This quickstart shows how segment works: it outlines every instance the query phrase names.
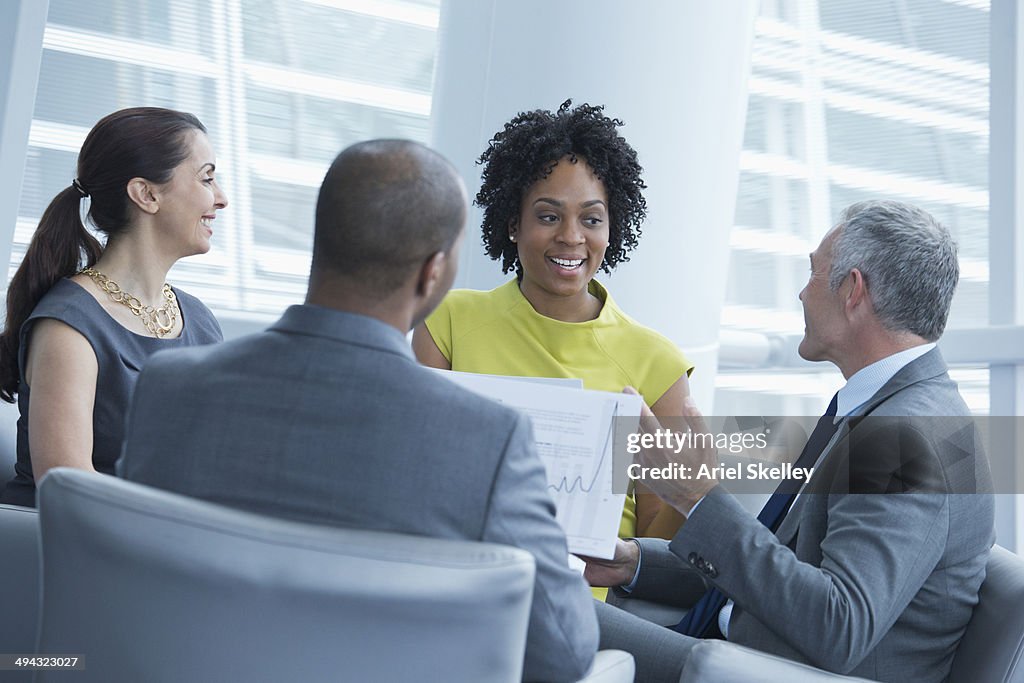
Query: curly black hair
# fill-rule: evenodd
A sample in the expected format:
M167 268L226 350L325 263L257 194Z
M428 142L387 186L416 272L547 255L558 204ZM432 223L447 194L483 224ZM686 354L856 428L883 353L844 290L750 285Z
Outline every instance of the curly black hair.
M504 274L513 269L521 276L516 245L509 239L509 226L518 223L523 196L535 182L548 176L559 160L567 156L574 159L582 157L604 185L609 199L609 244L600 268L608 274L620 262L629 261L628 252L636 247L647 208L642 192L647 187L641 177L642 170L635 151L616 130L624 122L603 115L604 107L585 104L572 108L572 100L566 100L554 114L547 110L522 111L495 134L476 163L483 165L481 186L474 203L484 210L482 237L487 255L494 260L501 259Z

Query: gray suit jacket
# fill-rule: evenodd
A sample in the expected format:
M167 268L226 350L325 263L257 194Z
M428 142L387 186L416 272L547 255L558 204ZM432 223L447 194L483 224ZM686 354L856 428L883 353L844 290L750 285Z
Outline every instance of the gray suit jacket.
M251 511L307 522L501 543L524 548L536 558L537 574L527 642L524 679L567 682L584 676L596 651L598 635L591 595L581 576L567 567L567 549L526 417L462 389L417 363L400 332L374 319L315 306L293 306L267 331L217 346L155 354L146 364L135 390L119 472L124 478Z
M937 349L904 366L873 398L842 423L813 477L774 536L721 487L712 490L671 542L643 539L641 573L633 597L690 605L712 584L736 601L729 625L730 641L834 671L885 681L942 681L948 676L955 648L971 616L994 537L991 477L967 410Z

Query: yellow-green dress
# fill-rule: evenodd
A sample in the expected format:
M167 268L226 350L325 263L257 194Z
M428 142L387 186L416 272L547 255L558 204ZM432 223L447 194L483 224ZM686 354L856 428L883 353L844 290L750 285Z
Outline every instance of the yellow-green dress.
M636 387L648 405L654 404L682 375L691 373L693 367L676 345L662 335L638 323L621 311L605 288L594 279L588 285L589 292L604 303L599 316L591 321L569 323L549 318L537 313L520 291L517 279L489 291L452 290L426 321L426 327L438 348L456 371L516 376L579 378L588 389L618 392L626 386ZM628 496L619 529L619 537L633 537L636 532L635 499ZM595 588L595 598L604 599L607 590Z

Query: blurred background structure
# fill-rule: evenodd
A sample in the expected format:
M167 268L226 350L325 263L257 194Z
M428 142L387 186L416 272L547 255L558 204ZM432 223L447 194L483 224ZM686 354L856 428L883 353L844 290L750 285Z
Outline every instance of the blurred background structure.
M817 414L843 380L837 372L798 360L795 349L804 325L797 295L807 278L808 256L845 206L866 197L897 198L924 206L947 224L960 244L962 276L943 349L971 409L980 415L1022 415L1024 404L1022 169L1024 150L1022 11L1014 0L736 0L720 3L646 2L627 6L610 0L207 0L10 0L1 6L0 79L5 105L0 117L0 249L13 274L47 201L75 176L75 156L86 132L104 113L145 103L194 111L208 126L218 155L218 172L232 205L217 219L213 251L178 264L171 278L210 305L231 335L258 328L302 296L306 285L316 191L329 162L342 147L369 137L406 137L433 144L455 161L473 195L480 180L474 161L494 131L520 109L556 108L564 98L606 104L648 171L650 217L636 255L609 280L614 295L628 313L670 336L698 363L693 385L700 404L716 414ZM483 257L473 213L457 286L491 287L503 281L499 266ZM1013 549L1024 536L1024 508L1008 497L1000 502L999 542ZM998 474L1024 483L1024 464Z

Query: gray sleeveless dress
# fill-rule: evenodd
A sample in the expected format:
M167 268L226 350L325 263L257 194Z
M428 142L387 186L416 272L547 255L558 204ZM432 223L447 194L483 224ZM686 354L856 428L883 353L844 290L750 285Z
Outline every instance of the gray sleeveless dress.
M220 342L223 338L219 324L209 309L193 296L175 288L183 320L183 331L179 337L160 339L132 332L113 319L91 294L71 280L64 279L57 282L37 305L21 328L19 362L22 374L18 395L19 418L17 426L17 459L14 478L8 482L0 497L0 502L35 507L35 483L32 473L28 436L30 388L25 384L24 373L28 336L35 322L44 317L62 321L82 334L91 344L98 361L97 384L93 414L93 463L96 471L114 475L114 466L119 457L124 433L125 415L138 374L147 358L160 350Z

